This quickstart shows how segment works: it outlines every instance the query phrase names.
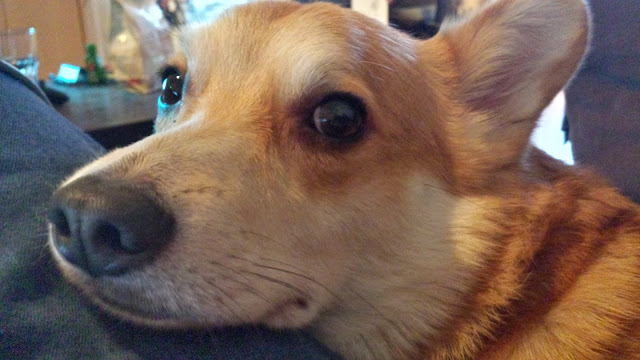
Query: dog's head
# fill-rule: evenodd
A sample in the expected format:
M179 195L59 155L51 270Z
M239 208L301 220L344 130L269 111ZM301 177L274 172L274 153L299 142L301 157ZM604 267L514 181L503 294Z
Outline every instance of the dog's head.
M308 327L345 352L366 352L366 347L349 345L377 333L401 338L393 348L383 341L369 343L381 355L406 350L408 332L435 337L476 279L473 270L482 260L489 245L455 233L458 226L474 218L468 198L504 191L519 178L522 157L539 113L570 78L583 55L587 41L587 16L581 0L506 0L493 2L468 20L446 25L437 37L420 42L353 12L328 4L258 3L236 8L211 25L188 30L182 40L184 49L163 71L164 82L155 134L133 145L113 151L77 172L53 195L51 247L65 275L105 309L136 322L169 327L193 327L256 323L279 327Z

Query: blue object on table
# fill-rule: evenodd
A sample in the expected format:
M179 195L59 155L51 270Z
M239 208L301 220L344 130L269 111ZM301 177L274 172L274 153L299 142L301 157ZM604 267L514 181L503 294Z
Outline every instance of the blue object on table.
M80 75L81 67L68 64L61 64L58 74L55 78L55 81L64 84L73 84L77 83Z

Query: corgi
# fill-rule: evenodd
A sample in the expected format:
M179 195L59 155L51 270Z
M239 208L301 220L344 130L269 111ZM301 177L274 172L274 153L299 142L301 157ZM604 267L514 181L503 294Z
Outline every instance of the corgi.
M53 195L50 213L50 248L65 277L104 310L134 323L160 328L210 328L247 324L304 329L347 359L640 359L640 209L590 170L566 166L530 145L529 138L544 107L562 90L579 66L589 44L589 12L582 0L493 0L464 19L447 22L437 36L421 42L366 17L334 5L261 2L236 7L211 25L184 30L181 52L162 71L163 85L154 135L101 157L73 174Z

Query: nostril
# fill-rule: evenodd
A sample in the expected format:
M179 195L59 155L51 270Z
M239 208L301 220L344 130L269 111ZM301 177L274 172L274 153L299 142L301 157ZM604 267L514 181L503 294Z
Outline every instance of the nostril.
M95 242L116 251L125 250L122 245L121 238L121 232L113 225L108 223L97 225L94 237L95 238Z
M76 239L73 233L72 224L75 220L73 210L66 208L63 206L54 206L48 213L48 219L53 226L52 233L52 238L53 244L58 250L61 255L70 262L80 267L86 267L86 262L87 260L83 248L82 243Z
M143 247L141 242L131 241L126 241L131 235L127 235L126 227L120 227L106 220L97 220L93 226L93 232L90 236L91 242L101 249L112 252L115 254L130 255L138 254L147 250Z
M71 236L71 231L69 223L67 217L62 209L58 207L56 207L49 212L48 216L50 221L56 228L59 235L67 237Z

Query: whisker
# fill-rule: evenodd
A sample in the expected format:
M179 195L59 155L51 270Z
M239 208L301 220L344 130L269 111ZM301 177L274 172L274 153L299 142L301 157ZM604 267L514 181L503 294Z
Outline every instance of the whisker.
M242 234L246 234L251 235L262 238L271 242L284 246L282 243L270 237L260 233L249 230L239 230L239 233ZM241 260L245 260L247 259L237 258Z
M244 313L244 309L225 291L219 286L217 285L213 279L205 279L206 282L217 290L222 294L233 304L240 310ZM236 319L240 322L242 321L242 317L241 317L230 307L221 302L220 305L222 305L225 309L229 310Z
M341 298L325 285L321 283L312 277L308 275L303 274L301 270L292 266L288 264L274 259L270 259L261 257L260 260L268 261L278 263L286 266L294 270L301 271L297 272L277 267L266 265L233 255L230 256L230 257L247 262L257 267L278 271L288 274L300 277L310 281L325 290L337 300L340 302L343 302Z
M360 294L353 289L349 289L352 293L356 295L361 301L371 308L378 317L383 320L393 327L401 336L405 336L404 332L397 323L392 320L388 317L384 315L381 311L368 301Z
M238 259L249 262L258 267L283 272L292 275L301 277L313 282L325 290L341 303L343 299L324 285L313 278L309 276L277 267L265 265L235 256L232 256ZM395 322L385 315L378 309L369 302L360 294L351 288L350 291L356 295L364 303L373 310L373 315L383 320L395 329L400 336L406 337L406 332ZM283 265L291 267L290 265L279 260L264 258L259 258L263 260L282 264Z
M272 301L252 287L250 286L246 283L233 278L229 278L227 279L243 286L244 288L245 289L257 297L268 303L274 304L273 303L273 301Z
M278 271L288 274L301 277L318 285L334 297L339 302L343 302L343 299L338 295L332 291L326 286L309 276L299 273L277 267L265 265L233 255L231 257L248 262L255 266L262 268ZM395 322L385 315L378 309L369 302L360 294L352 289L348 289L354 294L365 304L373 310L373 314L375 316L383 320L395 329L398 334L402 336L407 336L404 330ZM260 259L281 264L295 269L295 268L286 263L278 260L265 258L260 258ZM366 313L371 315L372 313Z
M262 268L274 270L279 271L296 276L303 278L312 282L316 284L322 288L330 294L336 299L339 301L343 300L336 294L327 287L313 278L309 276L295 272L284 269L279 268L260 264L255 262L255 266L257 266Z
M276 278L274 278L261 274L247 270L239 270L242 272L248 274L253 275L257 277L280 285L294 291L299 293L307 297L308 294L304 291L299 288L284 281Z
M377 353L374 350L369 343L366 338L363 334L359 334L361 335L359 336L365 346L370 353L372 359L376 358Z
M392 350L392 351L397 348L397 345L390 341L388 334L378 327L377 330L380 335L379 338L382 338L386 345L386 348ZM404 337L404 336L401 332L400 335Z
M240 277L245 280L245 283L232 277L227 277L227 279L243 286L247 290L253 294L260 298L266 302L270 303L273 302L248 284L251 281L247 277L238 272L238 270L218 262L213 261L209 261L211 264L222 267L230 272L234 275L238 275Z
M261 257L258 259L266 261L280 264L285 266L293 270L300 271L298 272L303 273L306 271L302 269L294 266L288 263L276 259ZM243 259L241 260L250 261L247 259Z

